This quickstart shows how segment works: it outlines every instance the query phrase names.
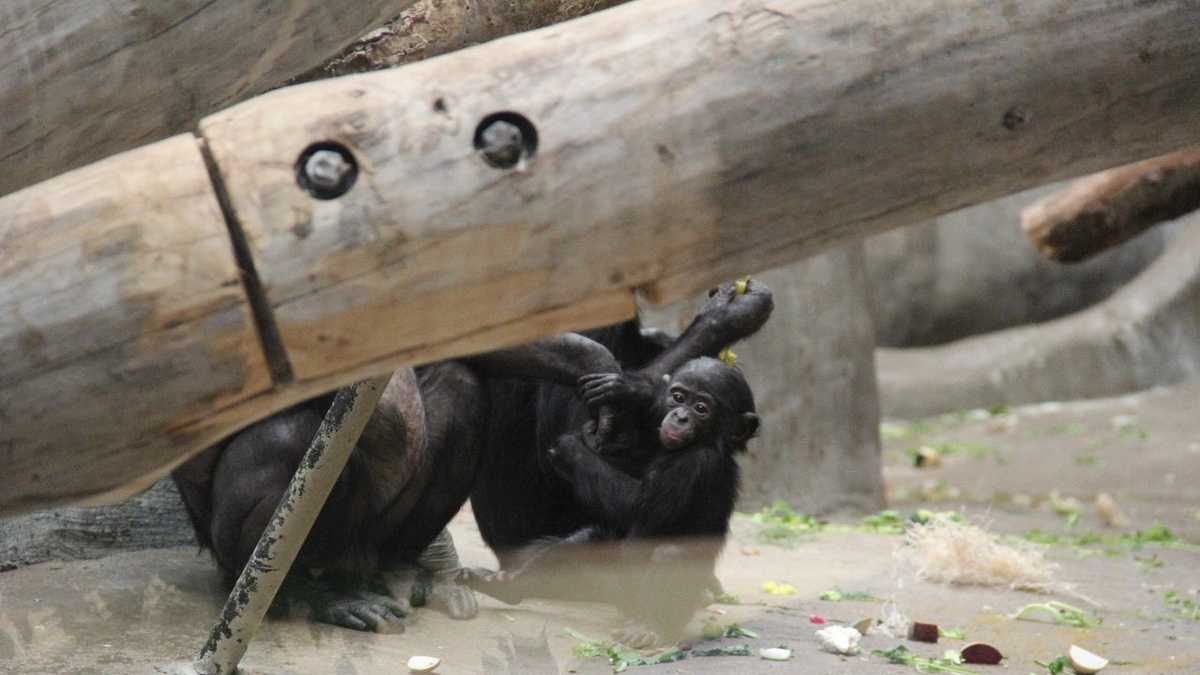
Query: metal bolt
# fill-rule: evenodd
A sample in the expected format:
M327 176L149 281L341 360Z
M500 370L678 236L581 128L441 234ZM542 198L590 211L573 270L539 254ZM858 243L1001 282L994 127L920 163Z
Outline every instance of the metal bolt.
M498 119L489 123L480 133L480 143L479 150L490 165L499 168L510 168L518 165L522 160L525 153L525 140L522 131L517 125L502 119Z
M355 181L357 174L356 162L350 151L337 143L318 143L309 147L302 153L298 162L298 183L305 190L318 199L333 199L347 192Z
M310 156L305 166L306 175L312 184L320 189L329 190L335 189L346 174L354 168L343 158L341 154L332 150L318 150Z

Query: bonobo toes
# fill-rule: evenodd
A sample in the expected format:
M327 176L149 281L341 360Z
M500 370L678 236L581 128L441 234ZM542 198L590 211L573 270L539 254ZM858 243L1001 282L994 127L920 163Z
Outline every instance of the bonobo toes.
M409 610L408 604L387 596L367 591L360 591L353 594L328 598L318 607L314 608L314 619L321 622L361 631L370 631L382 633L397 633L405 631L403 621Z

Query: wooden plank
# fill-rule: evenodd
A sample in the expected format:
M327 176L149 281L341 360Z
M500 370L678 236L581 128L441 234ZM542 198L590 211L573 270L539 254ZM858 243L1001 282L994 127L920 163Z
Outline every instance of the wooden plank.
M0 451L0 505L11 510L89 498L151 474L196 448L177 430L263 390L271 385L221 214L194 136L182 135L81 169L0 200Z
M1078 180L1059 192L1049 195L1026 207L1022 213L1022 228L1027 237L1046 258L1062 262L1080 262L1121 243L1160 223L1170 221L1200 208L1200 150L1194 148L1107 170Z
M271 385L227 248L209 186L191 143L152 146L0 200L0 293L4 293L0 373L0 512L75 499L116 499L225 434L311 394L402 365L478 351L630 317L633 288L657 300L675 300L714 282L790 262L838 243L1040 183L1164 153L1193 139L1200 100L1200 3L1108 0L951 3L947 0L733 3L717 0L638 1L579 20L397 69L277 91L209 118L200 126L260 274L266 302L296 379ZM523 113L539 130L539 150L522 170L496 170L483 162L471 142L480 119L499 110ZM337 200L315 200L295 184L299 153L316 141L339 141L361 166L356 185ZM57 257L41 239L77 256L78 264Z
M0 138L5 139L0 151L0 196L104 157L193 128L202 116L267 90L313 68L370 29L399 14L416 0L363 0L335 3L324 0L173 0L169 2L99 2L95 0L5 0L0 3Z

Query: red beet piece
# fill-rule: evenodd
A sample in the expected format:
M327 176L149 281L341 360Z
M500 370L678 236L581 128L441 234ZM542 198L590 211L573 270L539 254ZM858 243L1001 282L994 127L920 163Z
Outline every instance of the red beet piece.
M1003 656L999 650L991 645L983 643L972 643L963 648L960 653L964 663L972 664L995 665L1000 663L1003 658Z
M937 625L929 623L913 622L910 627L909 636L909 640L931 643L937 643L939 638L939 629Z

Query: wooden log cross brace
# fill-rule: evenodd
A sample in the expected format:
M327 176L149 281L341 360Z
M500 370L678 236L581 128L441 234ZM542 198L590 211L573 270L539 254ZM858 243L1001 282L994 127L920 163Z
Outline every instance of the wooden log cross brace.
M678 300L715 282L794 261L854 237L904 225L1055 179L1091 172L1195 143L1200 95L1200 3L1189 0L968 1L658 0L643 1L390 71L324 81L276 91L205 118L197 130L101 161L0 199L0 514L70 502L96 503L123 499L220 437L302 399L397 367L523 342L545 334L619 321L635 315L634 288L656 301ZM358 168L354 185L337 199L318 199L297 184L299 157L317 142L344 148ZM519 169L496 168L483 161L475 145L487 117L504 111L536 131L537 146Z
M1078 180L1066 188L1041 199L1025 208L1022 213L1022 228L1028 238L1046 258L1065 263L1080 262L1122 243L1155 225L1170 221L1200 208L1200 149L1193 148L1107 170Z

